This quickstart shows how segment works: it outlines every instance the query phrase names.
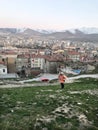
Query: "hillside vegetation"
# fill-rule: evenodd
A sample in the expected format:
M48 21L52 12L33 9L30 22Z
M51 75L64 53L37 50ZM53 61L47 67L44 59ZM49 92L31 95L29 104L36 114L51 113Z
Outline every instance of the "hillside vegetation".
M1 130L98 130L98 79L86 78L88 79L80 79L79 82L65 84L65 88L61 90L59 85L55 86L42 86L34 87L16 88L0 89L0 121L0 126Z

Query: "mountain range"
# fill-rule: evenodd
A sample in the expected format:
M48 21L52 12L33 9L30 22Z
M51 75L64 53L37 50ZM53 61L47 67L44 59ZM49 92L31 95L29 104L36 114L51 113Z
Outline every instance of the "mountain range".
M16 35L20 35L20 34L24 36L25 38L25 36L29 36L30 38L30 36L42 38L53 39L61 40L65 40L80 41L94 42L98 42L98 28L86 28L76 29L64 30L57 32L59 31L49 30L41 30L39 29L35 30L28 28L16 29L18 28L0 28L0 35L7 35L5 34L9 35L11 34Z

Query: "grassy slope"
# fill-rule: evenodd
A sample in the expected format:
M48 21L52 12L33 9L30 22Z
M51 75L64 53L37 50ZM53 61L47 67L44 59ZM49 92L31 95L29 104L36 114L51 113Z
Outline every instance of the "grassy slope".
M61 91L60 86L50 86L22 88L2 89L0 89L0 116L1 114L0 121L0 126L1 130L81 130L98 130L98 80L94 79L81 79L81 82L66 84L64 89L62 90Z

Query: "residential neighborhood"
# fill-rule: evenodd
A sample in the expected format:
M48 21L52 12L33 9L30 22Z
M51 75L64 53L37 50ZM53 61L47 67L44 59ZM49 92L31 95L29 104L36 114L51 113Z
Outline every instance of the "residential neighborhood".
M87 66L93 66L95 69L97 65L98 67L98 43L96 42L82 41L62 40L52 39L49 37L37 37L27 36L29 37L19 35L15 37L15 36L11 34L9 35L5 33L5 37L4 35L2 36L1 34L0 43L0 74L6 74L15 73L17 74L21 77L35 76L41 73L50 73L57 74L60 66L64 66L64 68L69 67L77 69L86 70L85 73L87 70Z

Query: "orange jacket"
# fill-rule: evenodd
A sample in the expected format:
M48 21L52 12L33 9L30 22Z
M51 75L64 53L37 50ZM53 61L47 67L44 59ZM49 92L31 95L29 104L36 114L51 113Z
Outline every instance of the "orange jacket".
M61 73L58 77L60 83L64 83L67 77L65 75L61 75Z

